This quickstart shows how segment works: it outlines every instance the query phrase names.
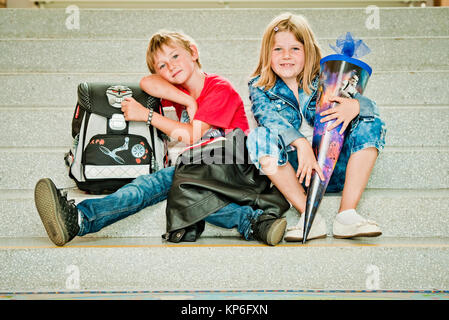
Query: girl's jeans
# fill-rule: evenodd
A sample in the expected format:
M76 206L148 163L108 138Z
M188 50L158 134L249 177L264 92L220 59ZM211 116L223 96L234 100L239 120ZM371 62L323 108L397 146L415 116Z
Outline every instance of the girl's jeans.
M375 147L379 152L384 148L386 131L385 124L377 115L373 118L359 120L355 126L350 129L346 137L337 162L325 193L331 193L342 192L345 181L347 163L351 155L356 152L371 147ZM260 158L267 156L277 158L278 166L284 166L289 162L296 172L298 166L297 149L290 149L284 144L277 131L266 127L260 126L251 131L246 142L252 162L260 169Z
M168 167L156 172L152 174L140 176L114 193L102 198L85 200L76 205L81 214L81 224L78 236L82 236L89 233L97 232L103 228L130 215L134 214L147 207L153 205L166 199L169 191L172 184L175 167ZM263 211L259 209L255 210L248 206L242 206L232 203L210 215L204 220L217 226L230 229L236 227L238 231L244 238L248 240L252 239L251 221L257 218Z

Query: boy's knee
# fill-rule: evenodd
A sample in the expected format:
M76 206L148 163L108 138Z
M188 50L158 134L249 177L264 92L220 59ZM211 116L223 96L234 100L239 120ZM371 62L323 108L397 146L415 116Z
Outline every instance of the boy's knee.
M131 185L135 187L137 187L143 184L145 184L145 177L146 176L142 175L140 176L139 176L132 180L129 185Z

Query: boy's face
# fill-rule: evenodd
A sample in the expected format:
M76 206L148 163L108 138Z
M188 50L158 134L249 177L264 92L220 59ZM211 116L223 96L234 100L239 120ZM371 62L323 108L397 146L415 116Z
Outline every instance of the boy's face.
M304 50L304 45L295 38L294 33L282 31L281 32L277 32L274 38L274 45L271 54L271 67L274 72L286 82L289 80L296 80L296 77L303 71L305 59Z
M195 46L191 46L192 54L180 45L175 43L168 45L162 45L161 49L156 52L154 62L156 73L169 82L173 84L177 84L181 85L189 79L195 68L198 57L198 52Z

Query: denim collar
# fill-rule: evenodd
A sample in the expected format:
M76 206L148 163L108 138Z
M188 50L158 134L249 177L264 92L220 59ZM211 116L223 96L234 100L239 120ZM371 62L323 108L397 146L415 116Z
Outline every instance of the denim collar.
M299 109L299 106L295 96L291 89L290 89L280 77L277 77L275 85L270 89L267 92L274 95L274 96L279 97L285 100L292 105ZM300 101L301 105L305 104L310 96L306 94L301 88L298 88L298 94ZM311 83L312 95L317 89L319 80L319 76L316 76Z
M272 94L276 97L282 98L284 100L297 108L299 108L298 102L297 101L292 91L285 83L280 77L276 77L276 81L274 86L268 90L268 94Z

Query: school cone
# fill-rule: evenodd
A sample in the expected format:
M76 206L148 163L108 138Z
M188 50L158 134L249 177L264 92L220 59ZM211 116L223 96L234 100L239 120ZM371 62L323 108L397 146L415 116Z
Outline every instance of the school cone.
M336 103L329 100L333 96L338 96L346 98L353 98L358 92L362 95L372 71L370 66L355 58L362 56L370 51L368 47L360 40L353 39L349 31L345 36L341 37L337 40L337 47L330 46L339 54L329 55L320 60L320 64L321 68L318 88L318 92L312 147L319 166L322 170L324 176L324 180L320 179L319 175L315 172L312 177L310 185L307 191L307 195L302 244L306 242L308 236L315 217L328 185L342 148L347 129L343 134L339 133L343 124L341 124L331 130L327 129L336 121L333 120L322 123L319 121L324 117L319 114L330 108L335 107Z
M309 186L307 197L305 216L304 223L304 231L302 243L305 243L309 233L320 203L324 195L326 187L324 183L320 180L319 176L315 173L311 181L310 188Z

